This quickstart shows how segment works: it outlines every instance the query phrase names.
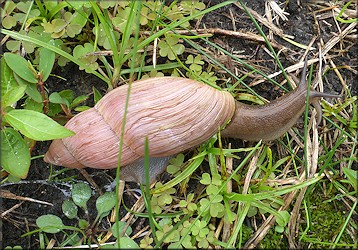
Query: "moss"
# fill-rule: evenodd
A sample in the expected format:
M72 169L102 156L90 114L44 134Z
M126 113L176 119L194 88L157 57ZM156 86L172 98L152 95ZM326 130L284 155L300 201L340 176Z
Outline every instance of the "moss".
M341 205L337 204L336 200L329 202L324 202L324 195L319 192L315 192L310 198L311 203L310 206L310 210L312 223L311 224L312 226L304 237L302 237L302 247L320 248L324 247L328 247L330 245L317 243L317 242L321 242L332 243L339 233L346 219L345 213L342 209ZM352 244L354 243L352 239L345 230L339 242L339 243L344 244ZM306 222L302 224L301 233L305 230L306 226ZM330 194L330 198L334 196L334 194Z
M289 246L287 238L281 233L276 232L273 227L272 227L264 238L260 243L259 248L266 249L289 249Z

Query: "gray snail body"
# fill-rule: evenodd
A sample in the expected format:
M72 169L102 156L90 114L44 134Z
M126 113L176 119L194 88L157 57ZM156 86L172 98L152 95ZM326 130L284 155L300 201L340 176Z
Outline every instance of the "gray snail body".
M124 134L121 162L121 180L145 183L145 171L143 162L145 137L148 137L149 144L150 166L149 172L150 182L153 182L158 175L163 172L169 159L174 155L194 147L204 142L214 135L221 128L227 124L221 132L222 136L252 141L265 140L272 140L278 138L294 125L305 109L307 90L305 79L306 63L301 81L298 87L293 91L265 105L250 106L236 101L228 92L218 90L194 80L177 77L164 77L141 80L132 83ZM107 93L94 107L75 116L67 123L66 127L75 132L74 136L53 141L44 158L45 162L72 168L81 168L88 167L102 169L117 168L119 144L128 85L123 85ZM337 96L314 91L310 91L310 101L321 113L318 99L322 97L337 97Z

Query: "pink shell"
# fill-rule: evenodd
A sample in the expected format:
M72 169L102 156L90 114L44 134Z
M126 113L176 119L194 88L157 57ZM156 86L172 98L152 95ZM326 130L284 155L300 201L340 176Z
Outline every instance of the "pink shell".
M147 136L149 141L150 156L157 157L170 156L194 147L206 141L217 132L220 127L232 117L235 107L235 100L228 92L220 91L200 82L190 79L175 77L161 77L141 80L132 83L126 121L121 162L122 167L144 156L144 141ZM54 140L44 158L46 162L73 168L89 167L102 169L117 168L117 163L120 138L128 85L123 85L111 91L102 98L95 107L81 113L72 118L65 126L77 134L60 140Z

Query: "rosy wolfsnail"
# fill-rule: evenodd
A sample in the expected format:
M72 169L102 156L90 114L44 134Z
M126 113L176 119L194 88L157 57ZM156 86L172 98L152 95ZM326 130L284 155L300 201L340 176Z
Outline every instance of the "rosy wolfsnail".
M145 171L143 163L145 137L148 137L150 152L150 178L151 182L164 170L170 157L205 142L227 124L221 132L222 136L253 141L264 140L272 140L278 138L294 125L305 109L307 91L306 80L306 64L305 62L301 80L297 88L291 92L265 105L249 105L241 103L235 100L230 93L218 90L207 85L194 80L177 77L163 77L140 80L132 83L126 118L121 161L121 180L145 183ZM88 167L102 169L117 168L118 153L128 85L123 85L107 93L94 107L75 116L66 124L67 128L77 133L73 136L53 141L44 158L45 162L72 168L81 168ZM318 101L320 97L329 97L334 98L339 96L313 91L309 91L309 100L316 107L321 120L321 110Z

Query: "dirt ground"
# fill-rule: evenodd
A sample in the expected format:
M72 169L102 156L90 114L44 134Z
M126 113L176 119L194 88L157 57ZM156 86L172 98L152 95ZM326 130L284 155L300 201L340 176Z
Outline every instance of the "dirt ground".
M26 237L20 237L26 232L37 229L35 219L41 215L50 213L60 216L66 225L74 224L75 220L66 219L61 210L61 205L64 200L69 198L70 190L70 183L74 180L87 180L78 170L69 170L63 171L63 168L54 166L52 170L40 157L32 161L28 178L17 183L5 183L1 185L2 192L10 192L19 197L26 197L50 203L51 205L17 199L3 198L1 211L2 215L2 242L0 247L20 245L25 249L37 249L39 245L37 234ZM323 46L340 32L329 11L323 12L314 12L327 6L321 2L291 0L280 6L289 14L287 21L272 22L286 33L285 34L294 36L296 42L307 45L316 37L315 41L312 46L318 48L318 42ZM265 50L263 42L245 39L238 36L221 34L219 32L212 37L211 41L219 45L268 74L278 71L278 66ZM235 5L231 5L205 16L198 22L191 23L194 28L215 28L228 31L240 31L257 33L256 29L245 13ZM79 70L71 64L63 68L56 68L54 74L62 77L63 79L52 77L47 86L50 92L65 89L73 89L77 95L91 93L93 85L103 93L106 91L106 85L96 78ZM357 83L353 81L357 76L357 45L354 39L347 37L344 44L338 44L328 53L344 78L345 83L353 95L357 95ZM284 68L295 64L301 59L304 51L274 34L272 36L281 49L279 56ZM100 170L86 169L101 191L105 191L105 187L111 184L116 173L112 170ZM329 70L325 76L326 83L324 91L328 93L340 94L342 90L342 83L333 70ZM269 100L275 99L284 93L271 85L266 83L253 86L256 91ZM233 70L237 69L241 72L247 72L242 66L215 51L211 47L210 52L221 62ZM247 1L249 7L262 16L265 16L265 1ZM44 154L49 146L49 142L37 143L32 155L34 156ZM136 200L130 193L125 193L125 199L129 207ZM89 211L95 211L94 202L99 190L94 190L94 197L90 200ZM266 35L271 32L268 28L260 23ZM210 1L206 3L211 6L222 1ZM350 24L340 24L340 29L344 30ZM310 57L317 56L317 49L310 53ZM137 188L137 184L130 184L130 188ZM138 228L143 221L137 222ZM96 214L90 214L92 218ZM280 48L276 47L276 52ZM338 52L339 48L343 52Z

